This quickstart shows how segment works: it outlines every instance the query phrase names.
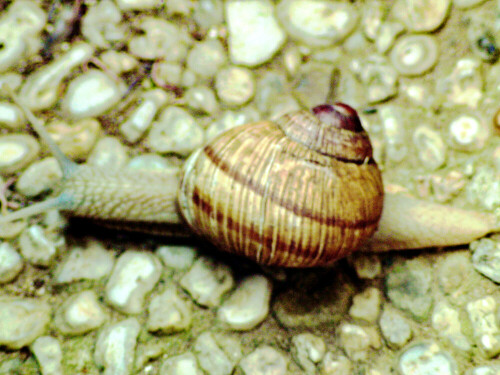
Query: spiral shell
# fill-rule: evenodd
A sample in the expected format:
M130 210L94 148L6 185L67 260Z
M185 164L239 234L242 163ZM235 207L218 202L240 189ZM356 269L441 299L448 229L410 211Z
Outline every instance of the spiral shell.
M264 121L244 125L226 132L192 155L186 163L179 193L179 206L184 217L193 230L223 250L250 258L261 264L294 267L325 266L359 248L360 244L375 231L382 212L383 200L383 186L380 173L372 156L372 147L355 111L346 104L322 105L314 108L312 113L303 110L282 116L274 122Z

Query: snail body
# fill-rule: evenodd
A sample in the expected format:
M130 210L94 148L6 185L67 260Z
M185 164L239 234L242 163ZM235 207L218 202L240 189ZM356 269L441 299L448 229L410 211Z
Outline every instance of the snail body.
M344 104L322 105L310 111L299 111L285 115L275 121L263 121L231 129L191 155L186 162L182 174L131 170L110 171L85 165L78 165L66 158L44 129L43 124L12 94L13 98L24 111L36 132L46 142L63 169L64 178L51 198L0 218L0 224L37 214L51 208L57 208L71 215L91 218L126 229L169 235L187 235L188 228L215 244L219 249L247 257L261 264L297 267L325 266L361 248L373 251L455 245L469 242L498 229L494 216L425 202L389 192L385 197L381 175L373 158L371 144L354 109Z

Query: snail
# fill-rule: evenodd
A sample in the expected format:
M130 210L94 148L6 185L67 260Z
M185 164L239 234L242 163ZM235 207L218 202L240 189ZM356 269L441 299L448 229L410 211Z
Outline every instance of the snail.
M186 235L190 230L214 243L219 249L247 257L261 264L288 267L326 266L359 249L375 251L448 246L464 244L499 229L494 215L460 209L424 201L389 191L384 192L381 174L373 157L371 143L355 110L346 104L320 105L310 111L301 110L282 116L274 121L262 121L230 129L203 147L193 152L185 163L182 174L122 169L115 171L74 163L65 156L45 130L41 121L12 93L13 100L22 108L35 131L47 145L62 167L64 177L50 199L0 217L0 224L38 214L50 208L57 208L71 215L92 218L125 229L171 235Z

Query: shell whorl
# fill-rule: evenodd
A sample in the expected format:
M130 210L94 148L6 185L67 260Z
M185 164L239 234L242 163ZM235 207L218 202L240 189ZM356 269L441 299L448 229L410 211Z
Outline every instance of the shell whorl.
M266 121L243 125L224 133L188 158L179 191L179 205L185 219L194 231L207 238L222 250L245 256L263 264L293 267L307 267L327 265L357 249L363 241L375 231L382 211L383 189L380 173L372 157L372 148L354 110L343 104L332 106L318 106L312 112L300 111L283 116L274 122Z

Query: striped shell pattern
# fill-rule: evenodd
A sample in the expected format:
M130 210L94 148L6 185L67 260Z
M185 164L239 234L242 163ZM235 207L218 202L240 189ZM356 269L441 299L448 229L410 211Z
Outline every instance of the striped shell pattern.
M186 163L179 193L179 205L184 217L193 230L223 250L250 258L261 264L294 267L326 266L356 250L376 229L383 207L383 186L380 173L372 155L372 147L355 111L346 104L316 106L311 112L303 110L284 115L275 121L264 121L248 124L229 130L192 155Z

